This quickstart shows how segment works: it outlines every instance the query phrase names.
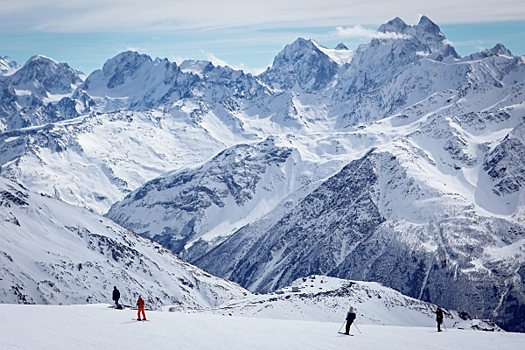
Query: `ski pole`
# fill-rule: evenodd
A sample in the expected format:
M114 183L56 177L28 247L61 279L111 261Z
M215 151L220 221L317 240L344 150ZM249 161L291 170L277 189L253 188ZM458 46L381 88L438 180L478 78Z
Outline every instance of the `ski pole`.
M338 332L341 332L342 329L346 322L346 320L340 328Z
M362 333L357 326L357 325L355 322L353 323L356 328L359 332L361 335Z

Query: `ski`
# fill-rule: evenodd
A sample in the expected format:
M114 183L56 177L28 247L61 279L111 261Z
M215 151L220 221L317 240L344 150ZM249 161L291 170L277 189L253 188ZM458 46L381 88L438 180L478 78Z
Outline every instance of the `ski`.
M151 321L148 319L143 319L139 320L135 318L132 318L132 320L139 321Z
M353 334L347 334L343 332L337 332L340 334L346 335L353 336Z

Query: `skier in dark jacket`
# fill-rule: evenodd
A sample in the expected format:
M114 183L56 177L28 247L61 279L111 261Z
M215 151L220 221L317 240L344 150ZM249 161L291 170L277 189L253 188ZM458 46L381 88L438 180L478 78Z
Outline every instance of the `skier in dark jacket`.
M349 335L350 328L352 324L356 317L356 315L355 311L353 307L350 307L346 317L346 329L345 334L348 335Z
M436 316L437 326L438 332L441 332L441 325L443 322L443 312L441 308L442 307L438 307L436 312Z
M112 295L112 299L114 300L115 304L115 308L121 308L119 302L120 297L120 293L116 286L114 286L113 294Z

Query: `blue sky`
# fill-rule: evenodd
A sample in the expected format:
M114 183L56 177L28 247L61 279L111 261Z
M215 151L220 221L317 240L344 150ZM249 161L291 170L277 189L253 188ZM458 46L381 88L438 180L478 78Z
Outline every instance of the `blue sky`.
M378 26L395 17L399 17L409 24L416 24L421 15L425 15L438 24L444 34L462 56L502 43L516 55L525 55L525 1L509 0L441 0L438 4L434 1L333 0L316 1L308 0L268 0L264 1L244 0L215 1L209 0L92 0L88 1L70 0L0 0L0 55L10 56L20 64L36 54L46 55L87 73L102 67L105 61L123 51L133 50L178 62L184 59L211 60L217 64L227 64L256 73L269 66L279 51L298 37L315 40L327 47L334 47L341 41L353 50L361 43L369 42ZM337 35L336 27L348 29L345 33L354 33L346 36Z

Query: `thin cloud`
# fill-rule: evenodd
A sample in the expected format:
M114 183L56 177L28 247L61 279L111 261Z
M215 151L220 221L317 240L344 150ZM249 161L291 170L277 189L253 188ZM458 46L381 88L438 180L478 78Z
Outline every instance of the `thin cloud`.
M341 27L337 27L335 31L329 34L343 38L352 39L374 39L372 38L381 39L406 39L410 37L403 34L391 32L384 33L369 29L367 29L359 25L354 25L356 26L345 28Z
M403 0L370 0L366 2L358 0L326 0L322 2L315 0L269 0L265 1L243 0L218 1L214 0L148 0L89 0L3 0L0 15L0 30L20 31L71 32L94 32L123 31L130 32L179 30L184 29L210 29L243 27L274 28L333 27L357 23L368 24L381 24L397 16L410 23L418 20L420 14L427 14L437 23L476 23L496 21L514 21L525 20L525 2L521 0L441 0L439 6L432 0L407 1Z

